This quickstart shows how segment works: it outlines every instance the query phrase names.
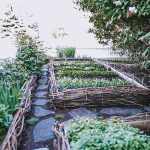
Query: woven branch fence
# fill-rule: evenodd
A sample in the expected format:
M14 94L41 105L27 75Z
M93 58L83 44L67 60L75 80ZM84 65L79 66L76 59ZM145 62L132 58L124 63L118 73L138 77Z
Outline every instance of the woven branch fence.
M52 98L52 105L56 108L75 108L84 106L85 107L91 107L89 108L96 107L103 107L122 106L129 106L127 107L133 106L131 107L135 106L143 108L145 104L146 105L149 104L150 100L149 101L150 94L150 90L148 89L144 89L131 86L120 86L118 87L97 88L82 88L70 90L65 91L61 93L55 93L51 96L50 94L50 98Z
M52 99L54 98L53 94L54 96L54 92L55 94L58 93L58 84L55 78L54 67L53 61L50 62L49 73L49 93L53 98Z
M36 85L36 81L37 77L36 75L32 75L29 80L25 82L21 90L21 92L23 96L21 99L20 106L19 110L16 113L10 127L4 140L1 147L1 150L17 150L18 145L19 141L19 137L21 134L23 130L24 126L25 114L30 111L31 107L31 102L32 92L34 89Z

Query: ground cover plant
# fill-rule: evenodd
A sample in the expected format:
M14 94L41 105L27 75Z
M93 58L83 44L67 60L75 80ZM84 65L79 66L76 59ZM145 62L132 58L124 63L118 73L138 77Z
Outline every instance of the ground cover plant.
M62 89L72 89L76 88L91 87L102 87L115 86L119 86L128 85L130 84L126 81L121 80L117 79L110 80L102 79L101 80L97 79L92 79L94 80L88 79L84 79L74 78L76 79L68 78L62 78L58 80L58 82Z
M68 66L79 67L83 68L86 67L94 67L99 68L103 66L101 64L97 64L93 62L85 61L77 61L75 62L65 62L60 64L60 67L65 67L63 66L70 67Z
M106 71L92 70L84 70L86 71L82 70L59 70L56 74L56 76L60 78L61 77L99 77L97 76L102 77L115 77L117 76L114 72L110 71Z
M60 89L72 89L76 88L93 87L102 87L115 86L119 86L130 85L128 82L118 78L117 74L116 74L112 71L105 69L101 64L97 64L93 62L87 61L78 61L74 62L69 62L61 63L60 65L56 66L56 76Z
M146 135L141 131L138 129L131 127L125 123L112 121L113 122L101 122L95 119L83 118L76 118L68 123L64 128L65 133L69 140L71 150L78 150L76 149L85 150L150 150L150 137Z

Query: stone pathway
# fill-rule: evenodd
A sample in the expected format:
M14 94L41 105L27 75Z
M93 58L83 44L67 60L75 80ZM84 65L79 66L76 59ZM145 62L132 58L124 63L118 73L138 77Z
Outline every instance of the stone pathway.
M52 130L52 126L56 121L54 118L55 112L49 109L45 109L50 107L50 101L48 98L48 65L44 65L42 69L42 71L41 78L39 79L37 87L35 91L34 101L32 105L32 109L33 111L31 117L30 115L30 119L34 118L38 119L38 123L37 121L34 125L31 125L31 127L27 127L26 131L27 130L32 133L27 134L26 141L23 142L24 146L24 148L20 148L20 150L51 150L53 149L51 145L54 138L54 135Z
M44 107L50 105L49 103L48 94L48 67L47 65L43 67L42 72L41 79L40 79L36 90L35 97L35 102L33 103L34 111L34 117L40 118L40 120L35 126L33 130L33 139L35 143L41 142L45 142L54 138L53 132L52 130L52 126L55 122L55 120L51 115L55 114L56 113L50 110L45 109ZM51 148L46 146L45 144L45 148L42 147L41 149L40 147L36 150L50 150Z
M25 138L23 137L23 141L20 150L53 150L53 143L54 135L52 129L53 124L56 122L55 118L56 113L52 110L50 108L50 100L48 96L48 65L44 65L42 69L42 73L41 77L38 82L37 89L36 87L35 93L34 100L32 104L32 111L29 119L30 121L31 122L36 120L37 121L32 124L28 125L24 132L23 136L25 135ZM86 116L92 118L97 116L98 115L102 116L103 115L128 115L135 114L141 112L141 110L139 109L133 109L113 107L111 108L103 108L98 112L94 112L88 109L82 108L74 109L69 111L67 115L69 115L69 118L82 117ZM150 110L150 107L145 107L145 112L146 110Z

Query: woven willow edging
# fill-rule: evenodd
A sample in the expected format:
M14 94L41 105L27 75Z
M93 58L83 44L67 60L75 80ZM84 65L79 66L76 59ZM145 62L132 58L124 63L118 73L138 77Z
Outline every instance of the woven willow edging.
M31 107L31 100L32 92L34 89L36 85L36 81L37 77L36 75L32 75L29 80L25 82L22 88L21 87L21 92L23 95L22 99L21 97L20 108L16 113L12 122L5 138L2 144L1 150L17 150L18 144L18 139L22 132L24 126L25 114L30 111Z

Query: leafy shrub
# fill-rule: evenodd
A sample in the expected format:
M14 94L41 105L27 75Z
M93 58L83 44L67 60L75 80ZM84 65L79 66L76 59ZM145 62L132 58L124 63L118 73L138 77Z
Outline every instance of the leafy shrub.
M148 0L95 0L76 0L77 5L79 5L81 10L91 12L91 14L88 21L93 23L93 27L88 31L94 33L96 37L100 43L107 44L111 40L113 44L114 48L123 50L123 53L129 55L132 59L144 61L150 60L147 56L142 56L143 52L147 50L150 45L150 20L148 19L150 16L150 1Z
M44 53L42 53L36 49L33 48L29 46L28 47L24 47L19 50L16 57L16 61L22 62L22 66L29 74L38 73L40 72L41 67L45 62L45 57Z
M12 116L9 111L8 107L4 106L6 105L0 104L0 135L2 135L6 130L9 126L11 122L13 117Z
M64 49L64 53L65 57L70 58L74 58L75 56L76 48L73 47L69 47Z
M76 48L72 47L63 48L59 47L56 48L57 57L60 58L67 57L65 58L70 58L73 57L71 58L75 57Z
M18 107L19 100L20 96L21 96L20 91L21 86L20 83L18 83L14 85L12 84L8 86L4 85L5 84L0 85L0 104L4 104L2 105L8 108L10 113L13 113Z
M74 78L76 79L66 78L61 78L63 79L59 79L58 82L63 89L72 89L76 88L89 87L102 87L115 86L128 85L130 84L126 81L119 80L115 79L111 81L107 80L102 80L102 79L100 80L96 79L92 80L86 79L82 79Z
M56 48L56 53L58 58L63 58L64 56L64 49L59 47Z
M93 150L149 150L150 148L150 143L149 136L145 135L143 132L138 129L131 127L124 123L118 122L101 122L95 119L83 118L77 118L69 122L65 127L65 134L66 132L69 139L71 150L78 150L76 149L83 150L88 150L86 149Z

